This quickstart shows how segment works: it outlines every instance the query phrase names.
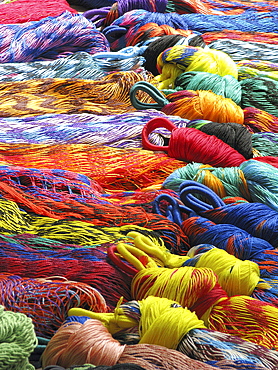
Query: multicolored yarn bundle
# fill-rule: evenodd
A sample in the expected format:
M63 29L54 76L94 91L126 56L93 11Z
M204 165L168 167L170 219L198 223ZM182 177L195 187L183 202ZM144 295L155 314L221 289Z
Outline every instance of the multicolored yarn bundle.
M77 79L49 79L51 78L12 82L4 82L0 83L1 110L0 117L23 116L27 116L56 113L92 113L100 115L124 113L135 109L131 106L129 98L130 88L137 82L143 80L149 80L151 76L139 74L130 70L130 72L118 72L107 75L100 81L96 81ZM148 101L148 97L141 98ZM30 108L30 102L32 102L32 106Z
M1 52L0 63L29 62L37 60L50 60L65 56L80 51L84 51L93 54L100 51L109 51L109 45L103 34L96 29L94 25L81 15L77 14L74 15L68 12L64 12L59 17L49 17L37 22L29 22L25 24L20 24L0 25L0 31L3 36L0 41L0 50Z

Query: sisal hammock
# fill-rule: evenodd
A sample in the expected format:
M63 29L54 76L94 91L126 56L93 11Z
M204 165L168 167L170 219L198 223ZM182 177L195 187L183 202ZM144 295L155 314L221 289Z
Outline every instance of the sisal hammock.
M4 82L0 83L0 117L23 116L30 116L54 113L93 113L99 115L118 114L135 110L130 102L129 95L130 88L137 82L143 80L150 81L151 75L138 74L133 72L123 72L113 73L105 77L100 81L76 79L41 79L13 82ZM142 98L145 102L149 102L151 98L144 94Z

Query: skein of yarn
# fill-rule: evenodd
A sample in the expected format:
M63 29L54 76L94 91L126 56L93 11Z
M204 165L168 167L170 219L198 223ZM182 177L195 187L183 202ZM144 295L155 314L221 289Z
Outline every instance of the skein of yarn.
M156 87L146 81L142 81L139 83L135 83L130 90L130 100L133 106L138 110L151 109L157 109L168 115L176 115L190 120L203 119L221 123L234 122L240 124L244 124L244 111L230 99L225 98L210 91L198 90L199 91L186 90L175 92L166 96L161 93ZM145 103L140 101L136 96L137 92L142 90L147 93L154 99L155 103Z
M17 370L34 370L35 368L29 362L28 358L33 351L37 344L37 340L34 329L34 326L31 318L22 313L9 311L5 310L1 304L0 309L0 332L1 362L0 366L1 370L8 370L12 369Z
M194 161L206 163L217 166L237 166L246 160L241 154L218 138L217 137L208 135L194 128L176 128L172 122L165 118L152 118L144 127L142 133L142 144L145 149L154 150L162 150L167 151L168 155L175 158L189 162ZM163 127L171 131L171 137L168 146L156 146L150 143L147 136L156 128Z

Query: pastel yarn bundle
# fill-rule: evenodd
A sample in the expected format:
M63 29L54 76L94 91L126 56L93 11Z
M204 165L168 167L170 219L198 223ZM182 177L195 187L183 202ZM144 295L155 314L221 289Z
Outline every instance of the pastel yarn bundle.
M37 335L48 338L52 336L66 318L67 311L71 308L79 306L85 309L95 310L101 312L106 312L107 307L104 299L98 291L86 284L79 283L72 281L67 281L64 277L48 279L38 278L39 279L21 278L20 276L2 273L0 276L1 293L1 304L8 310L18 313L24 314L32 319L35 329Z
M5 36L0 39L0 46L1 56L0 63L29 62L37 60L44 60L55 59L80 51L88 52L90 55L100 51L109 51L109 45L103 34L95 28L96 27L80 14L73 15L68 12L63 12L60 16L54 17L48 17L36 22L29 22L21 24L0 25L0 33Z

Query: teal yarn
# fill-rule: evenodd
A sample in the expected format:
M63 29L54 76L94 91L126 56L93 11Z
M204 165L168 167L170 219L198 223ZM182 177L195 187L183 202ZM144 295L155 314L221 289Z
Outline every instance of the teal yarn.
M278 135L277 133L267 132L262 132L258 133L254 133L252 136L252 145L254 149L255 149L259 152L261 156L272 156L277 157L278 155Z
M3 306L0 306L0 370L35 370L34 366L30 364L28 359L37 344L37 340L31 318L22 313L7 311L5 311Z
M215 93L215 94L223 96L223 97L232 99L236 104L240 105L242 92L241 85L233 76L229 75L222 76L206 72L201 72L194 71L183 73L176 78L175 82L175 86L183 89L184 90L195 90L193 91L202 90L209 90Z
M265 77L256 77L252 78L245 79L240 82L242 89L242 93L241 108L254 107L265 111L275 116L278 116L278 81Z

